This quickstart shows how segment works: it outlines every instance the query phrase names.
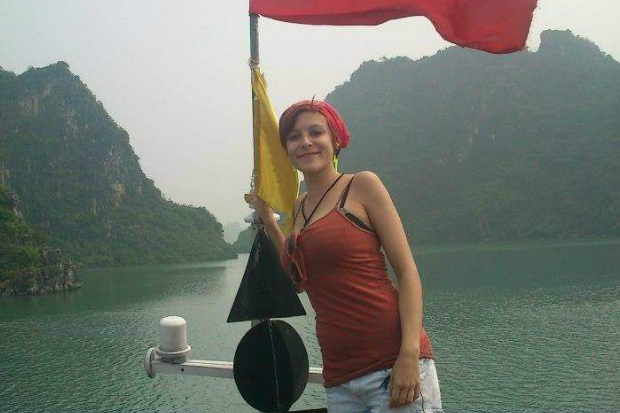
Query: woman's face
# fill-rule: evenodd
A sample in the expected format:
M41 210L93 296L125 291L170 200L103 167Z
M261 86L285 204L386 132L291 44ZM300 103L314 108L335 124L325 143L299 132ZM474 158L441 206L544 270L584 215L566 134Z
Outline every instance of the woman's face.
M334 152L334 140L332 136L326 120L320 113L310 112L301 112L298 116L292 130L286 138L286 150L290 160L294 167L304 173L310 173L317 172L332 165Z

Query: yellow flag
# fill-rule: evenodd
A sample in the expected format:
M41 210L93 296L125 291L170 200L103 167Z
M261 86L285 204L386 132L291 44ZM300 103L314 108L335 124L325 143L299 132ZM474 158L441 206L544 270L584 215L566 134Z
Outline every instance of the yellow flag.
M277 118L267 92L266 84L263 76L257 67L252 67L252 86L254 94L253 103L254 122L253 126L254 148L254 171L255 193L273 209L287 216L284 232L288 233L292 228L292 215L294 203L299 193L299 183L298 172L290 163L286 153L280 142Z

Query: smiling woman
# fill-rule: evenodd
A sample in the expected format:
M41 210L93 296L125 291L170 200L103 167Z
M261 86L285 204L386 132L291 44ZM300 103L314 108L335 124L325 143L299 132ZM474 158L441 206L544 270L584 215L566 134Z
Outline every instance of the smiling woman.
M316 331L321 350L328 408L329 412L380 412L441 411L441 400L430 340L422 326L422 290L418 272L401 221L388 193L379 178L369 170L347 176L337 172L334 162L339 151L348 146L350 136L345 122L329 103L311 100L294 104L284 112L280 120L280 139L292 165L304 174L307 190L295 202L293 232L287 237L281 232L267 203L254 196L251 200L272 241L280 253L282 266L294 280L298 291L306 291L316 314ZM395 289L388 277L382 247L396 272L399 288Z

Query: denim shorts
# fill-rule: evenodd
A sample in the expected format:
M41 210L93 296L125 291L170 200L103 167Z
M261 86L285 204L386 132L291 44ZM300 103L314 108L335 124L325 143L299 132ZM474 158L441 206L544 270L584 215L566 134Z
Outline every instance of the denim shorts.
M376 371L334 387L326 388L326 396L328 413L416 413L442 413L442 405L439 384L434 359L423 358L419 360L422 395L416 399L413 403L393 409L389 408L390 395L388 385L392 369Z

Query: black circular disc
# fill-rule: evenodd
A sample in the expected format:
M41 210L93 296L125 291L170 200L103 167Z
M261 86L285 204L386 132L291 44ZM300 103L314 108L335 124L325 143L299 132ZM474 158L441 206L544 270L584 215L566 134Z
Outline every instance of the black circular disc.
M308 381L309 367L308 355L302 340L296 331L286 322L280 320L268 321L260 323L249 330L240 341L235 354L233 368L234 377L237 387L243 398L250 406L262 412L287 412L295 401L299 399Z

